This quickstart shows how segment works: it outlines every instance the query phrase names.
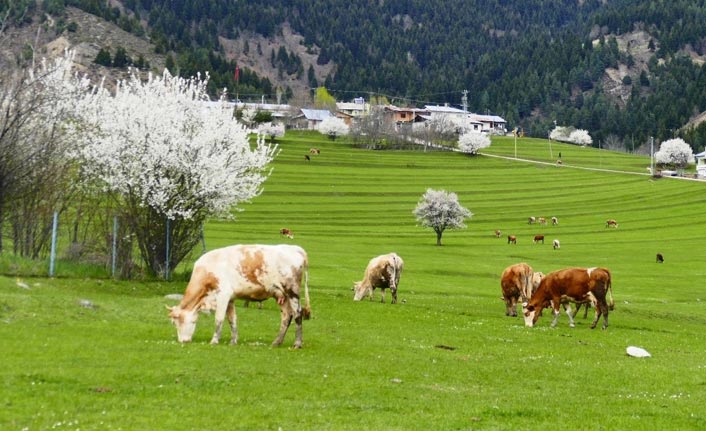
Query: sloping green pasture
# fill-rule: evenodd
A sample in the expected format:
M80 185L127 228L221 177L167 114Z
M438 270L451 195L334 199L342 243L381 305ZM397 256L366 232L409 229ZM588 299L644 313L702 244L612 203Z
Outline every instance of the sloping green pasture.
M279 313L274 301L265 302L263 309L238 307L240 346L208 346L213 329L212 316L202 316L192 344L180 345L166 315L164 294L182 292L186 282L135 283L80 279L24 279L31 289L18 288L15 278L0 278L0 339L2 343L0 429L196 429L328 430L605 429L703 429L706 424L706 345L703 334L706 327L706 228L706 183L668 178L654 180L644 174L649 159L553 143L551 158L546 141L518 140L518 157L550 162L544 165L492 157L440 152L368 151L308 134L293 134L280 141L280 152L263 193L239 213L235 222L214 221L205 226L208 249L236 243L296 243L309 251L313 319L304 322L304 349L270 348L278 327ZM568 266L605 266L612 270L615 305L607 331L588 329L592 316L570 329L565 314L552 330L548 311L535 328L525 328L521 318L505 317L498 279L505 266L523 261L544 273ZM456 191L462 204L475 213L466 230L447 231L439 248L432 230L417 227L411 211L428 187ZM373 301L353 302L351 288L372 256L394 251L405 259L398 305ZM514 139L501 137L485 153L514 156ZM528 225L528 216L559 217L559 226ZM647 349L654 357L639 360L625 355L630 344ZM595 172L574 168L570 165L630 170L639 174ZM279 237L283 226L294 230L294 240ZM620 222L617 230L604 227L608 217ZM532 244L534 234L545 234L546 244ZM310 147L321 148L321 154L304 159ZM506 234L517 235L518 245L507 245ZM562 151L564 166L554 166L557 151ZM554 237L561 241L561 250L551 249ZM666 257L663 264L654 263L658 251ZM287 347L293 342L293 330L284 341Z

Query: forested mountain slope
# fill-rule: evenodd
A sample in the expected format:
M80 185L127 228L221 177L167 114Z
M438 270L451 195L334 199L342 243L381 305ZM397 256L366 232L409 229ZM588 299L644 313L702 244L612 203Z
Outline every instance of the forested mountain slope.
M308 88L324 85L339 101L360 97L384 96L395 104L417 106L433 103L461 104L461 92L468 89L468 107L470 111L497 113L534 136L546 136L555 122L589 130L595 141L639 146L652 136L659 140L680 134L698 150L704 146L706 128L681 129L692 118L706 110L706 78L702 66L706 48L706 2L689 0L660 1L616 0L529 0L518 2L503 0L363 0L359 1L325 0L128 0L105 2L94 0L47 0L40 7L31 0L12 1L16 26L22 23L21 6L35 4L34 9L60 16L65 6L75 6L110 21L139 36L149 38L157 54L166 55L184 75L210 69L215 87L235 88L233 70L242 65L238 86L243 96L292 99ZM300 36L299 49L281 42L289 32Z

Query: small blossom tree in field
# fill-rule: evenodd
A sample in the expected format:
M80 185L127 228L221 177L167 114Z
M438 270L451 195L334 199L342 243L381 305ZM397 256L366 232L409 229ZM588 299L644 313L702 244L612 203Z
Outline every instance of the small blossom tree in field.
M97 186L113 194L125 212L148 270L156 274L169 273L198 243L203 222L209 216L228 216L237 204L258 195L269 173L266 169L277 148L266 145L263 138L251 146L246 130L233 116L223 97L218 108L206 108L208 77L187 79L173 76L166 70L162 76L149 76L145 82L133 72L127 80L119 82L114 97L101 87L85 93L76 105L75 138L81 144L76 156L81 161L85 183L90 186Z
M683 170L687 165L695 163L693 151L689 144L679 137L662 142L658 151L654 153L656 163L663 165L670 165Z
M319 132L325 135L328 135L334 141L338 136L344 136L348 135L349 131L349 127L343 119L336 117L332 116L327 118L323 120L319 126Z
M461 152L472 154L476 154L480 150L488 147L491 145L491 141L489 137L484 134L476 132L469 132L462 134L459 138L458 143L458 147Z
M552 140L571 143L584 146L592 144L592 139L589 133L583 129L576 129L572 127L556 126L550 133L549 138Z
M457 194L439 190L428 189L421 198L413 212L419 224L423 227L430 227L435 231L437 240L437 245L440 246L443 233L446 229L458 229L467 227L464 223L465 219L472 217L472 212L459 204Z
M285 134L285 128L283 124L277 123L268 122L262 124L258 126L258 133L267 137L270 141L274 141L277 137L283 137Z

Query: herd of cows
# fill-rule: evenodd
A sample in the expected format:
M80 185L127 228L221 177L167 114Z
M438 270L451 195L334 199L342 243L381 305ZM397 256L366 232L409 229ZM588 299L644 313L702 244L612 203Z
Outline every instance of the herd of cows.
M281 244L277 245L237 245L213 250L202 255L195 263L189 283L179 305L168 307L169 316L176 327L178 342L191 342L200 311L215 311L215 331L211 340L212 345L219 342L224 321L227 317L231 330L231 344L237 344L238 338L237 319L234 304L235 299L260 302L274 297L281 310L280 330L272 345L281 344L293 319L296 329L294 348L302 348L302 321L310 317L311 311L308 284L308 256L304 249L296 245ZM610 271L605 268L567 268L546 274L535 272L526 262L508 266L501 275L501 289L507 316L517 316L517 305L521 302L525 325L533 327L545 308L551 308L553 313L552 327L556 326L562 306L569 318L570 326L574 326L574 317L581 306L595 308L595 318L590 326L594 329L603 315L603 329L607 329L609 312L614 306ZM363 279L353 285L354 301L372 297L375 289L381 289L381 301L385 303L385 290L390 289L392 305L397 302L397 290L405 262L395 252L371 258L365 270ZM530 217L529 223L547 224L545 219ZM293 239L291 230L282 228L279 234ZM615 220L608 220L605 227L617 227ZM535 243L545 240L543 234L534 237ZM559 241L555 239L553 243L555 249L559 248ZM572 313L571 302L578 307ZM552 224L558 224L556 217L552 217ZM304 302L300 299L303 284ZM494 234L500 238L500 230Z

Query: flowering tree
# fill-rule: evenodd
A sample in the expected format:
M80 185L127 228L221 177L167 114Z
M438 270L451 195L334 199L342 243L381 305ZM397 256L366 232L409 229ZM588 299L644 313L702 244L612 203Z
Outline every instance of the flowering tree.
M319 132L325 135L328 135L331 139L335 140L339 136L344 136L348 135L349 131L349 127L343 119L336 117L332 116L323 120L319 126Z
M430 227L435 231L437 239L437 245L440 246L443 232L447 229L452 229L465 228L464 220L473 216L472 212L459 204L457 194L439 190L428 189L421 198L413 212L419 224L424 227Z
M690 164L696 163L691 146L679 137L662 142L659 151L654 153L656 163L664 165L672 165L677 168L683 168Z
M572 143L583 146L592 144L592 138L586 130L580 129L576 129L572 127L556 126L550 133L549 138L553 140Z
M262 124L258 126L258 133L265 136L269 138L269 140L274 140L278 137L283 137L285 134L285 128L283 124L277 123L268 122Z
M489 137L484 134L476 132L470 132L462 134L459 138L458 143L458 147L460 151L471 154L476 154L480 150L488 147L491 145L491 141Z
M581 129L573 130L569 136L568 141L575 144L583 146L590 145L592 144L592 138L586 130Z
M114 97L102 85L83 95L74 106L77 119L72 130L80 147L75 155L82 163L84 184L112 192L124 209L144 260L151 273L160 274L174 267L191 251L199 239L202 224L208 216L228 216L234 206L259 194L261 185L268 176L267 165L274 157L276 147L267 146L260 137L254 146L250 144L246 130L234 118L223 96L217 108L206 108L208 77L185 79L170 75L166 69L162 77L150 75L145 82L133 71L128 79L119 82Z

